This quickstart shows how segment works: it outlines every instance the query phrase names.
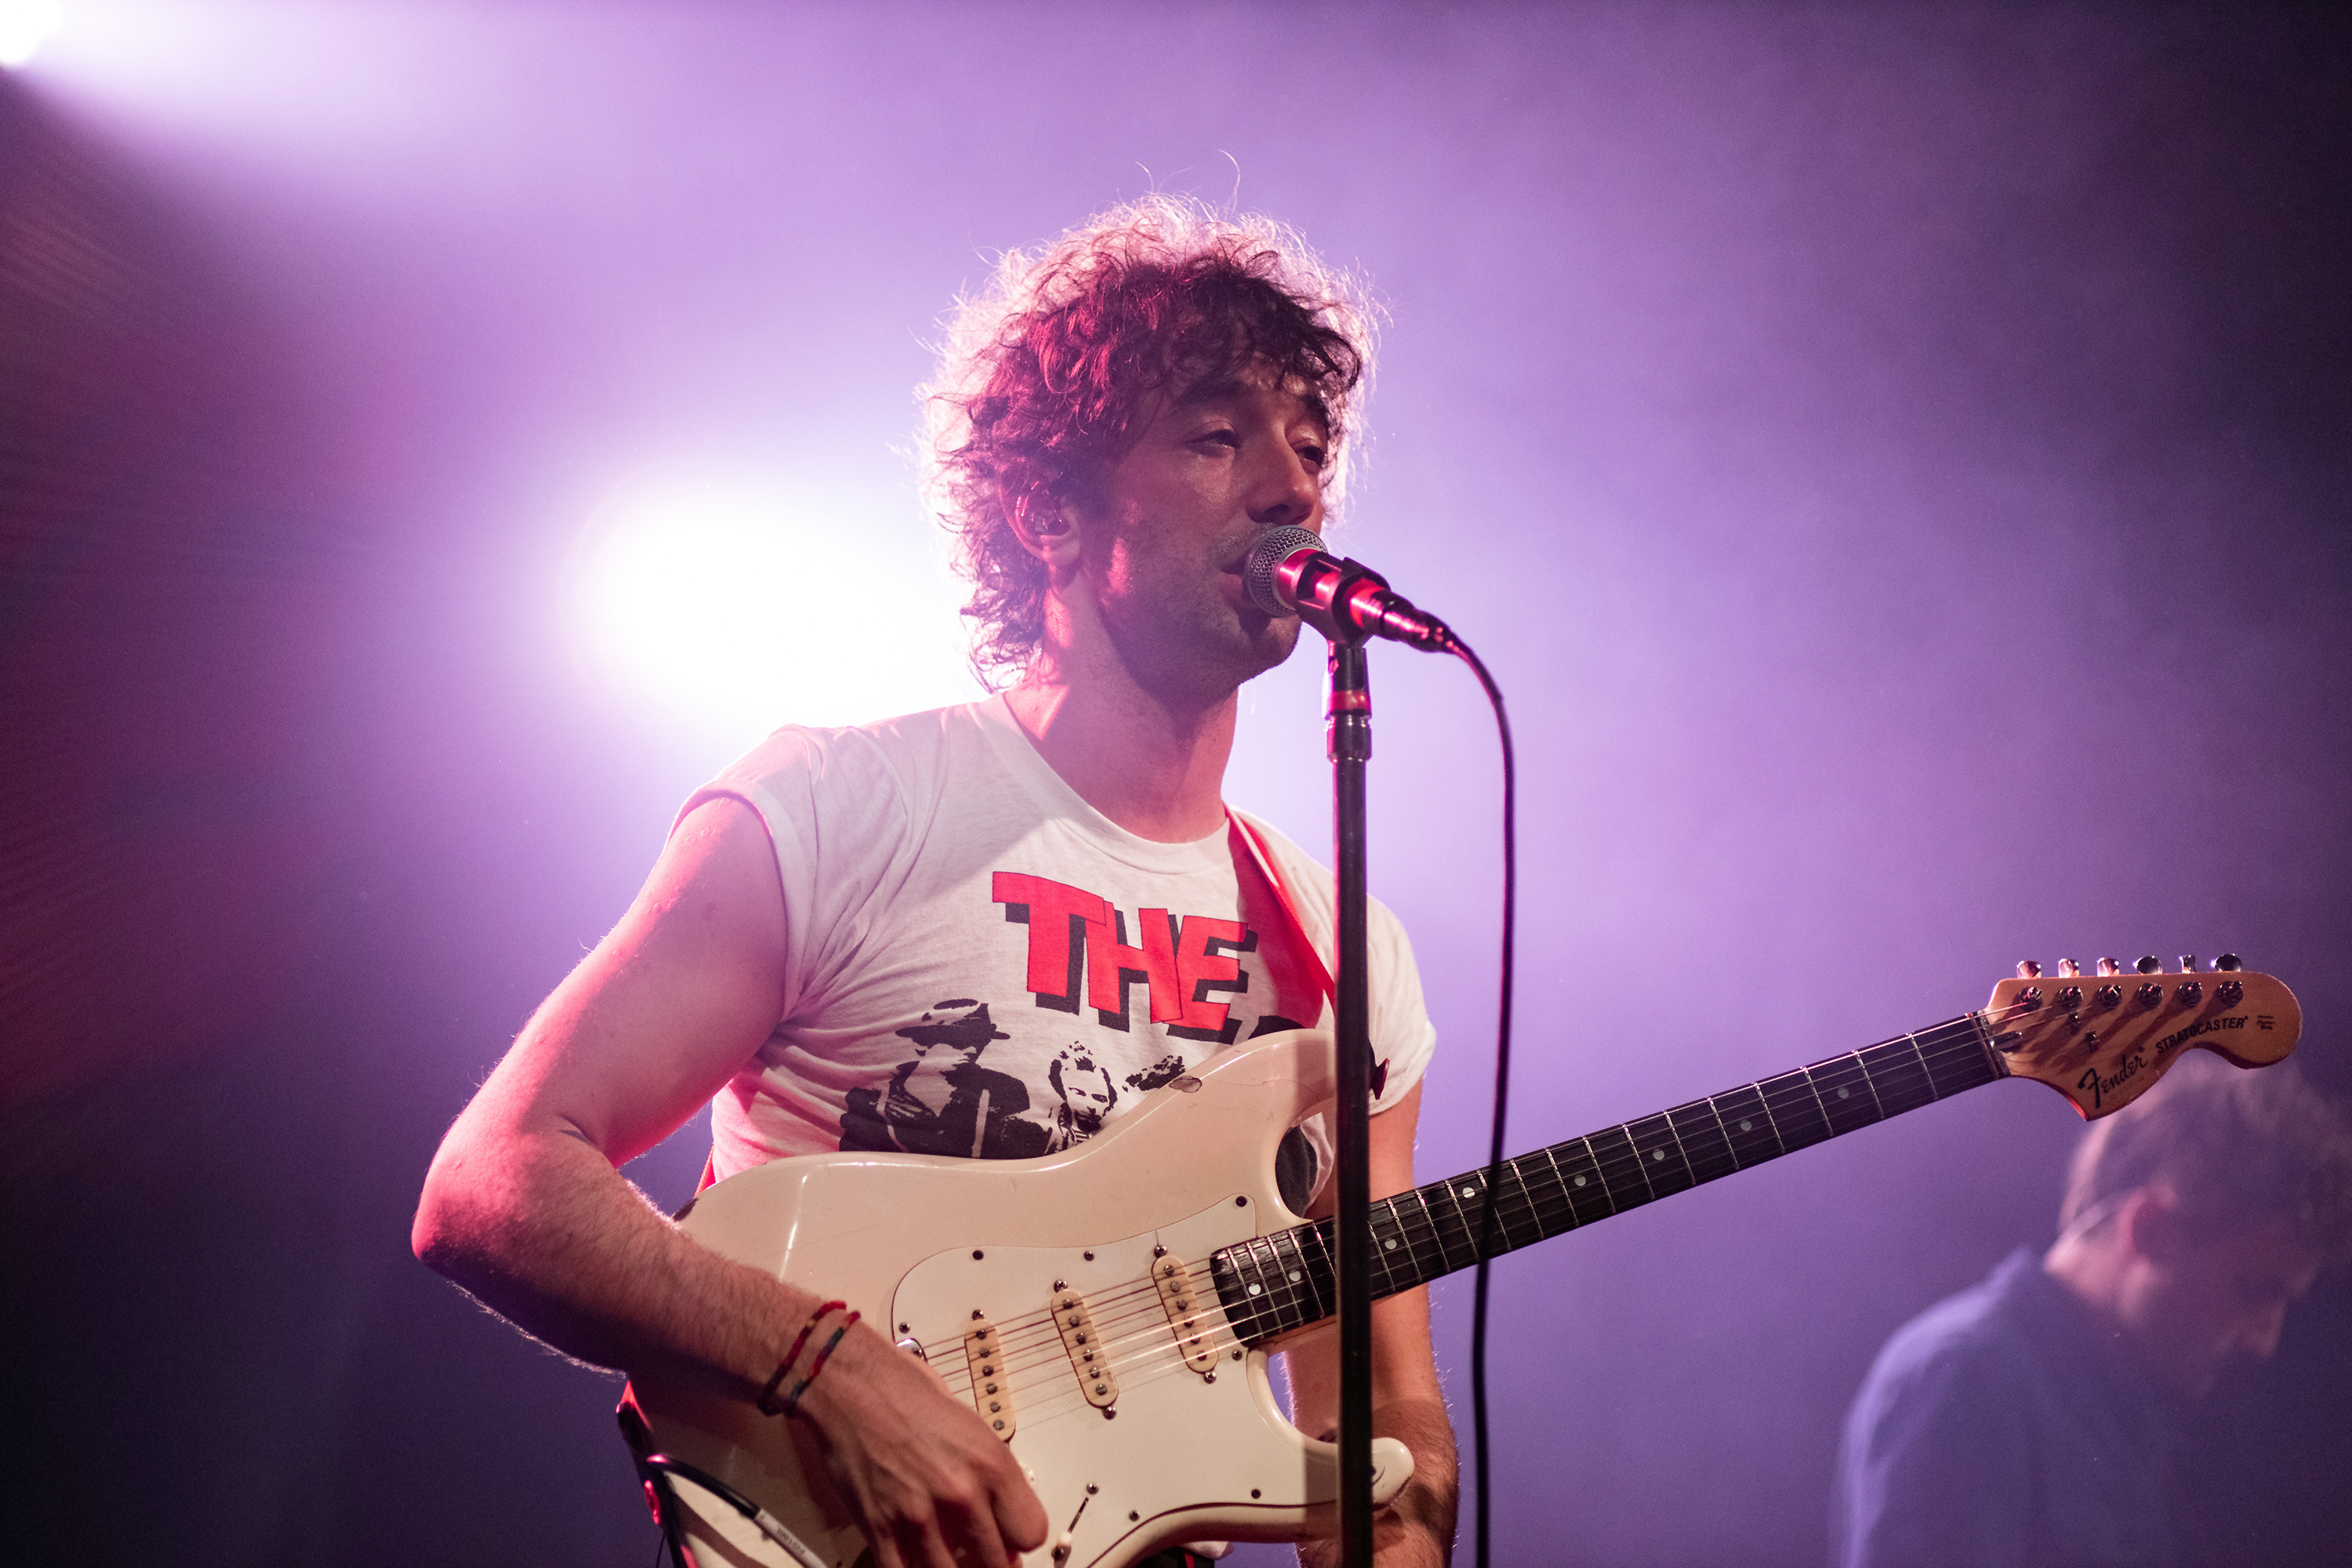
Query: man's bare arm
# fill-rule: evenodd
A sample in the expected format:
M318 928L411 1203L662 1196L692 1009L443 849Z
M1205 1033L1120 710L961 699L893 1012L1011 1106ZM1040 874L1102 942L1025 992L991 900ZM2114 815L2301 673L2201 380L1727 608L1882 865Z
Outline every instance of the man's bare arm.
M418 1257L527 1331L580 1359L752 1400L821 1298L710 1253L662 1216L616 1169L681 1124L756 1053L780 1016L785 929L778 875L763 827L746 805L722 799L699 805L675 834L630 911L541 1006L446 1136L428 1174L411 1237ZM858 1516L883 1567L949 1568L960 1551L993 1568L1045 1539L1044 1511L1002 1444L921 1365L862 1324L846 1335L802 1407L817 1430L832 1478Z
M1402 1440L1413 1455L1414 1471L1405 1489L1375 1516L1375 1552L1381 1568L1441 1568L1451 1557L1458 1500L1458 1459L1432 1346L1427 1289L1418 1289L1375 1301L1372 1313L1373 1423L1375 1433ZM1335 1438L1339 1403L1336 1330L1303 1341L1285 1354L1296 1423L1304 1432ZM1421 1093L1418 1083L1402 1102L1371 1119L1370 1153L1370 1189L1376 1200L1413 1187L1412 1152ZM1337 1561L1337 1541L1302 1542L1298 1552L1306 1568L1322 1568ZM1314 1217L1326 1217L1335 1200L1328 1191Z

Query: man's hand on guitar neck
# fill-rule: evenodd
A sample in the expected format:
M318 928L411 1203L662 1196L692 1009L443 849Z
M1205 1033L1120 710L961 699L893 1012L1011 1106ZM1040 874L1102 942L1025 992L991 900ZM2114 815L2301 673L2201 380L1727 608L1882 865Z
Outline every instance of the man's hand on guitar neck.
M1404 1489L1374 1516L1374 1551L1377 1568L1447 1568L1454 1537L1459 1470L1450 1423L1443 1402L1411 1401L1375 1408L1373 1424L1376 1434L1401 1440L1414 1456L1414 1474ZM1338 1568L1339 1545L1335 1538L1299 1542L1298 1552L1302 1568ZM1336 1440L1336 1430L1325 1434L1326 1440Z

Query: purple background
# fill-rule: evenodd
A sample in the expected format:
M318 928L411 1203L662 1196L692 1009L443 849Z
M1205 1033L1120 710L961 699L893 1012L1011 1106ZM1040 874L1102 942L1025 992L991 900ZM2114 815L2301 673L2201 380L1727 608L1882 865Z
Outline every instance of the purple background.
M1476 641L1512 700L1523 757L1519 1150L1960 1013L2019 959L2237 951L2302 994L2311 1074L2346 1090L2347 653L2347 26L2316 10L1962 7L216 5L89 5L30 72L0 79L0 646L5 1030L0 1140L18 1426L35 1452L9 1534L82 1561L644 1563L654 1548L596 1378L530 1347L408 1258L406 1221L434 1142L532 1005L626 903L677 800L753 735L660 711L604 679L565 620L566 563L601 496L646 465L755 473L803 487L799 527L911 565L843 587L882 640L938 572L903 454L932 324L992 255L1155 186L1274 213L1370 277L1390 310L1370 467L1340 541ZM1837 1420L1889 1330L2050 1228L2074 1118L2041 1089L2004 1084L1499 1264L1494 1329L1498 1562L1819 1562ZM1490 730L1465 673L1391 649L1378 654L1373 885L1414 931L1443 1043L1423 1119L1424 1177L1483 1157L1491 1055L1496 782ZM2290 1323L2278 1361L2226 1386L2200 1425L2216 1552L2241 1562L2325 1555L2352 1545L2352 1289L2336 1274ZM1230 790L1311 845L1328 840L1315 660L1252 687ZM1467 1280L1437 1289L1438 1344L1467 1443ZM703 1147L692 1128L631 1170L664 1203L688 1192Z

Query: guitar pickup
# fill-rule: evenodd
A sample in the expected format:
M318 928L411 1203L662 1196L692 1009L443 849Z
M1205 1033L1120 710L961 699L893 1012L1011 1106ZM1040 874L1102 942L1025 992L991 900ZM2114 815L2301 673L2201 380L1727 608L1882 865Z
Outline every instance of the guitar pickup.
M1094 1328L1085 1299L1074 1291L1060 1290L1053 1298L1054 1319L1078 1380L1079 1388L1087 1403L1110 1415L1118 1396L1118 1383L1106 1350Z
M977 1409L997 1437L1010 1441L1016 1430L1015 1413L1000 1349L1000 1339L992 1323L977 1321L964 1337L964 1348L971 1378L972 1398Z
M1153 1265L1153 1279L1186 1365L1210 1381L1213 1381L1219 1354L1202 1323L1188 1268L1181 1258L1163 1253Z

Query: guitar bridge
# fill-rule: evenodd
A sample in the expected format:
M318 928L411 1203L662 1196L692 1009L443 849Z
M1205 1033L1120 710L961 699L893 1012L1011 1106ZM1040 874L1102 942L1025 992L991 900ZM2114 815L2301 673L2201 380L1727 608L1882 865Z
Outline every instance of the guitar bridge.
M1055 1321L1078 1380L1080 1391L1087 1403L1111 1415L1118 1396L1118 1383L1106 1349L1096 1331L1085 1299L1072 1290L1056 1291L1053 1300Z
M971 1376L972 1396L976 1407L997 1437L1010 1441L1016 1430L1015 1414L1000 1350L1000 1339L992 1324L981 1320L964 1335L964 1349Z
M1171 1255L1163 1255L1154 1263L1153 1277L1172 1330L1188 1367L1213 1382L1219 1355L1202 1325L1189 1271L1181 1259Z

